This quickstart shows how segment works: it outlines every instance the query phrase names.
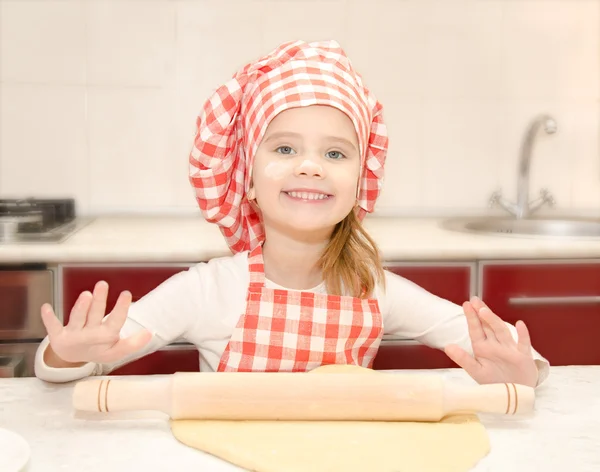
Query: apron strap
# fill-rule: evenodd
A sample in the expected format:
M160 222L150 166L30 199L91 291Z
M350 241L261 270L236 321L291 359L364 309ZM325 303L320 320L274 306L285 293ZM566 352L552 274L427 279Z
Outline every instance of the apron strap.
M250 251L248 255L248 260L250 279L250 287L263 287L265 284L264 263L262 253L262 245L258 244L255 248Z

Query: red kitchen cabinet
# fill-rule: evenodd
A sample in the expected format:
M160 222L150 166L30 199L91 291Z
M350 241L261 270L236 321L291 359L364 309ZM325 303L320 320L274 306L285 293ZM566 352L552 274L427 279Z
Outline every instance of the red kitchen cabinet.
M404 369L425 369L448 368L454 368L458 367L443 351L429 347L415 341L383 341L381 344L373 365L373 370Z
M460 305L465 301L468 301L474 290L475 271L473 263L427 264L408 264L388 263L385 268L413 282L436 295ZM383 340L375 359L373 368L377 370L392 369L429 369L458 367L455 363L449 359L443 351L429 347L412 340Z
M110 265L86 266L64 265L62 269L62 309L64 324L68 322L70 312L81 292L87 290L91 292L97 282L103 280L109 284L109 291L107 299L107 314L111 311L114 306L119 295L122 291L127 290L131 292L133 301L138 300L173 275L187 269L190 265L148 266L132 266L128 265L118 266Z
M461 263L445 265L441 264L437 265L405 265L390 263L385 268L391 272L395 273L413 282L439 297L446 299L460 305L465 301L468 301L474 290L474 265L470 263Z
M80 293L86 290L93 291L94 286L98 281L103 280L109 284L109 293L107 299L107 313L111 310L121 292L128 289L131 293L133 301L138 300L170 277L188 268L191 264L176 264L164 266L132 265L117 266L113 265L91 265L87 266L66 265L62 267L62 277L63 313L64 325L68 322L70 312ZM140 375L169 374L180 371L199 371L199 354L195 346L174 344L129 363L113 371L110 375Z
M62 308L64 323L68 323L69 313L81 292L85 290L92 291L95 284L100 280L105 280L109 285L109 294L107 302L107 313L112 309L120 292L128 289L132 294L134 301L140 298L171 276L188 268L191 264L183 265L150 266L142 265L66 265L62 267ZM386 268L418 284L430 292L459 304L469 299L473 288L474 265L469 263L445 264L435 265L425 263L421 265L410 264L388 263ZM392 341L383 341L374 363L374 369L417 369L457 367L443 352L412 341ZM130 363L112 372L111 375L140 375L167 374L179 371L199 371L198 353L194 346L171 345Z
M525 322L529 330L533 344L538 352L548 359L552 365L579 365L600 364L600 346L598 339L600 332L600 261L562 262L482 262L480 272L482 278L480 282L480 293L491 309L506 321L513 324L520 320Z

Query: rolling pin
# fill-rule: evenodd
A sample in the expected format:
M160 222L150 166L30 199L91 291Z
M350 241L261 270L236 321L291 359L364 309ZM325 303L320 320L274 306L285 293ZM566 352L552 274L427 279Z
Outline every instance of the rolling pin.
M533 411L535 397L533 388L517 384L461 385L447 381L440 376L417 374L387 374L367 376L353 373L330 374L244 372L224 373L181 372L157 378L128 380L120 378L88 379L77 383L73 395L73 407L79 411L107 412L151 410L164 412L172 419L236 420L345 420L368 421L438 421L448 414L469 413L492 413L508 415Z

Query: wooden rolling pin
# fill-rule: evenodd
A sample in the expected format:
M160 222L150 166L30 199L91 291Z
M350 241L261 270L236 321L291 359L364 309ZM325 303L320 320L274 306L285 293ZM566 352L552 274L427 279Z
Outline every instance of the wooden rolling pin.
M372 421L438 421L448 414L484 412L509 415L532 412L535 397L533 388L517 384L460 385L444 380L441 376L417 374L383 374L367 376L353 373L328 374L310 373L191 373L185 372L157 378L128 380L117 378L84 380L75 385L72 404L76 410L102 412L145 410L157 410L165 413L173 419L252 420L349 420Z

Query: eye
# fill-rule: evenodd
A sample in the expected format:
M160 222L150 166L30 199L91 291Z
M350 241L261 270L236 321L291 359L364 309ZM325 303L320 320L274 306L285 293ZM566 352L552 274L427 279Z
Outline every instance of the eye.
M276 152L286 155L290 155L294 153L294 150L289 146L281 146L276 149Z
M335 160L341 159L345 158L345 155L342 153L338 151L329 151L327 154L328 157Z

